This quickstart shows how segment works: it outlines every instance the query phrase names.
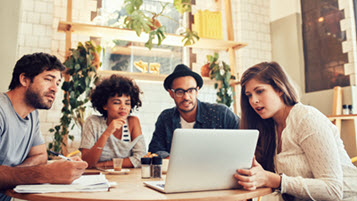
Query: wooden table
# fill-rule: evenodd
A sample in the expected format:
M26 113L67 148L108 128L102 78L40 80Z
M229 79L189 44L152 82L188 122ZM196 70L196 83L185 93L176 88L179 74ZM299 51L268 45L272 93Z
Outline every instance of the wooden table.
M118 185L107 192L65 193L28 194L22 194L16 193L12 190L8 190L6 194L13 197L27 200L40 201L67 201L72 200L79 201L90 200L111 201L116 200L125 201L129 200L142 201L163 200L176 201L182 200L187 201L203 201L218 200L231 201L244 200L270 194L273 190L270 188L261 188L254 191L238 190L228 190L206 191L182 193L164 194L147 187L142 182L146 180L141 178L141 170L140 169L131 169L130 173L125 175L105 175L110 182L117 182Z

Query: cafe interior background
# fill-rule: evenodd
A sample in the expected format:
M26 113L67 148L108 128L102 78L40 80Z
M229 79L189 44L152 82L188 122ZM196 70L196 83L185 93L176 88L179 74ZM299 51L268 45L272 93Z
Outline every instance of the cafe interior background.
M357 95L356 80L357 60L355 8L357 1L349 0L230 0L234 34L234 40L247 46L235 50L236 63L235 70L239 76L246 68L263 61L276 61L282 65L295 83L301 96L301 102L315 107L326 115L332 115L333 93L333 87L342 86L343 96L342 103L353 107L355 113L357 113ZM0 79L0 91L6 92L11 79L12 71L16 61L25 54L37 52L45 52L58 56L61 61L65 61L65 51L66 37L64 31L58 31L59 22L66 21L67 5L67 0L0 0L0 23L1 29L0 36L0 64L1 68ZM133 76L143 92L142 98L143 106L133 113L139 117L146 143L150 142L156 120L161 111L174 106L173 101L163 87L163 75L171 73L176 64L183 62L187 64L195 71L199 73L201 68L207 61L206 55L213 55L215 50L164 46L155 48L150 52L140 44L116 40L121 46L130 47L130 54L122 55L114 53L113 39L95 38L85 34L78 34L72 33L71 44L72 48L77 46L78 42L83 42L93 39L100 41L106 52L101 58L103 65L100 70L119 72L123 71L132 72L137 75L139 71L132 63L140 61L160 64L160 79L151 79L155 74L151 73L150 78ZM72 21L77 23L109 25L108 21L113 17L113 12L117 18L115 22L119 28L125 14L122 7L123 0L72 0ZM63 91L59 91L55 102L51 110L40 110L41 131L47 144L53 140L53 134L48 131L60 122ZM222 26L219 30L223 36L223 40L227 40L227 32L225 0L195 0L192 9L192 14L206 10L219 13L222 19ZM357 156L356 135L356 120L343 120L341 136L350 156ZM174 33L187 24L187 17L180 16L173 7L168 6L167 13L178 22L173 23L163 19L166 24L169 33ZM198 96L201 101L216 102L216 90L213 82L206 78L205 83ZM74 136L74 140L67 143L70 151L78 148L80 141L80 128L69 131ZM160 2L172 2L168 0L158 0L152 1L144 0L147 9L151 10L160 9ZM230 57L227 51L219 51L219 60L230 64ZM239 86L236 85L236 100L239 100ZM238 111L239 116L239 101L235 101ZM87 115L94 112L90 110Z

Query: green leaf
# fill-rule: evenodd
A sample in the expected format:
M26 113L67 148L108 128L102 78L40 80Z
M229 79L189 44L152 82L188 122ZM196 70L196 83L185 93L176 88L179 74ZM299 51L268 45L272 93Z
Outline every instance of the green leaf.
M68 135L68 138L73 141L74 140L74 136L72 135Z
M174 5L178 12L182 14L185 12L190 12L191 10L191 0L174 0Z
M63 82L62 89L62 90L67 91L68 91L68 90L70 86L68 82Z
M82 68L81 67L80 64L76 64L75 66L75 70L78 71Z

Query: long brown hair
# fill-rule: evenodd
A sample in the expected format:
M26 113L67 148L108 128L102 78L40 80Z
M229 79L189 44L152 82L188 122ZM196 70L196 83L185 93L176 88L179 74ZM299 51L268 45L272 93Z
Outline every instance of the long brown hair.
M275 136L275 124L273 118L266 119L262 119L254 110L251 106L248 98L245 93L247 83L252 79L254 79L263 83L271 85L276 91L282 92L282 101L288 106L292 106L296 104L299 98L297 93L287 75L279 64L275 62L262 62L247 69L243 74L241 80L241 116L240 127L243 129L258 129L260 134L255 155L258 162L262 165L265 170L274 171L273 159L276 147Z

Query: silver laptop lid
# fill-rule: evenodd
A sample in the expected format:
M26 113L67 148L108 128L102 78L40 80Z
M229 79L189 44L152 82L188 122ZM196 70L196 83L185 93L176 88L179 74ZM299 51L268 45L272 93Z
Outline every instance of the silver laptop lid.
M251 167L259 132L256 130L247 130L209 129L176 129L174 132L170 156L170 160L165 185L165 193L193 191L210 190L238 188L237 180L233 176L237 169L242 168L249 168Z

